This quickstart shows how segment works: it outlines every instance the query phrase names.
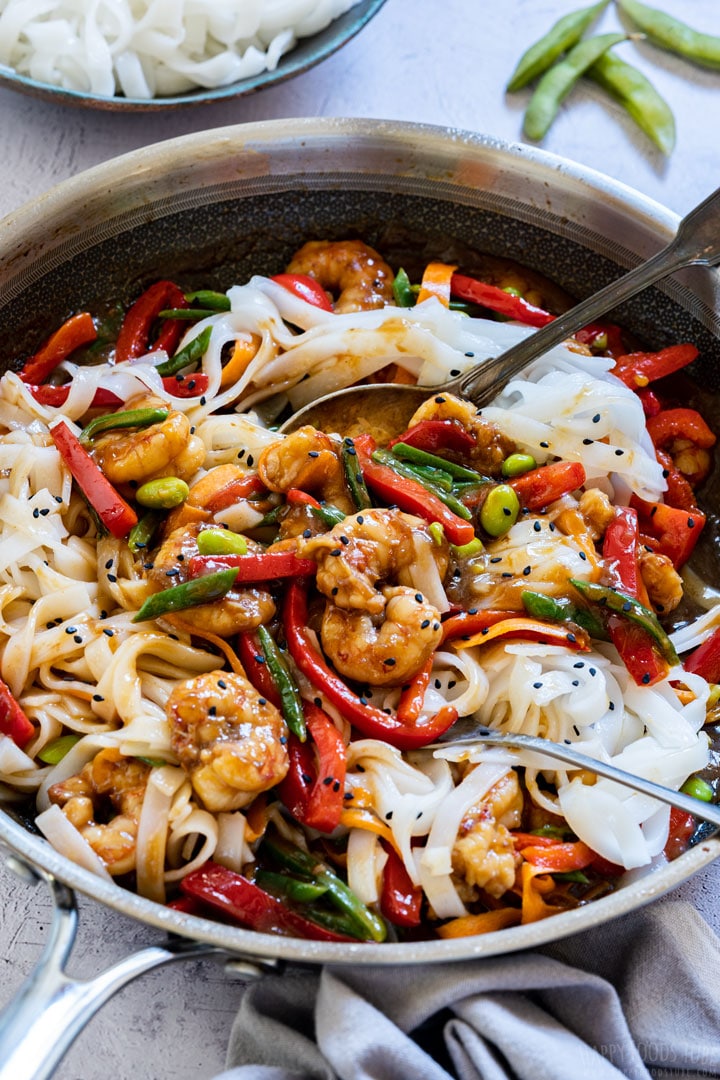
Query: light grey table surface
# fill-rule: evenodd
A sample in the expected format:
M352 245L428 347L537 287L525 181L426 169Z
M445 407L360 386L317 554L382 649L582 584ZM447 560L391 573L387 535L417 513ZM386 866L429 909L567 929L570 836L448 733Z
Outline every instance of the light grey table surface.
M347 116L417 121L481 132L509 141L519 141L527 92L506 96L503 87L520 53L558 18L585 0L507 0L495 5L472 0L388 0L374 20L342 50L311 71L261 93L202 108L138 115L63 108L0 88L0 217L88 167L148 144L187 133L248 121L295 116ZM619 54L642 68L673 106L677 123L677 147L666 161L620 110L592 85L579 87L563 106L543 148L610 175L682 215L720 183L720 74L696 67L642 43L627 42ZM153 1078L157 1080L205 1080L221 1070L230 1026L242 992L242 982L227 979L219 965L192 961L145 975L114 998L83 1032L58 1071L59 1080ZM33 890L0 867L0 1004L12 995L41 952L49 920L49 901L42 888ZM81 929L71 971L86 978L142 944L158 941L157 932L81 899ZM672 894L692 901L716 930L720 930L720 864L714 864ZM720 33L717 0L657 0L665 9L707 31ZM612 7L605 12L599 30L616 29L620 23Z

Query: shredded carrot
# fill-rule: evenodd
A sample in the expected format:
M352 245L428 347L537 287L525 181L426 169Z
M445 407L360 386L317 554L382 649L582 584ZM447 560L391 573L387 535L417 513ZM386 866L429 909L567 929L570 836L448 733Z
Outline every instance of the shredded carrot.
M468 639L461 639L452 643L455 648L468 648L472 646L485 644L497 637L515 635L522 637L528 634L540 635L544 639L553 641L583 651L589 651L589 642L586 634L577 630L572 634L573 640L569 638L567 628L561 625L555 625L528 618L519 617L506 619L486 628Z
M169 614L162 617L176 628L193 636L204 639L221 651L227 660L231 668L236 674L244 676L246 675L243 665L234 651L223 639L209 631L198 629L175 614Z
M449 307L452 275L458 267L438 262L432 262L427 265L423 274L420 291L417 298L417 303L420 303L432 296L436 297L445 307Z
M521 869L522 893L522 912L521 923L525 924L535 922L562 911L561 907L544 903L543 896L551 892L555 885L551 876L546 873L542 867L536 867L528 862L524 862Z
M248 844L253 843L265 834L271 812L267 800L267 795L263 792L255 798L245 812L246 824L245 839Z
M257 335L251 334L247 336L241 336L236 339L233 352L229 360L222 370L221 381L221 388L234 384L242 376L257 353L262 339Z
M402 856L391 829L373 815L362 810L352 808L341 811L340 823L349 828L358 828L373 832L388 842L402 859Z
M504 907L498 909L477 914L463 916L452 920L437 929L438 936L444 939L472 936L504 929L520 923L522 914L519 908Z

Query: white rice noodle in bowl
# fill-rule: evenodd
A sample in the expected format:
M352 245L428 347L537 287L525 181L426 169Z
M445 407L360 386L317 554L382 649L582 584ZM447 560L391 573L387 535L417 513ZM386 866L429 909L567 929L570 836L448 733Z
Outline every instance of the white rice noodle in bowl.
M14 806L31 804L44 841L28 838L43 859L49 845L105 895L128 895L158 922L186 916L224 942L251 922L223 923L194 891L209 872L241 878L322 928L312 957L339 957L339 944L386 941L376 954L457 957L505 948L492 937L504 924L512 949L555 934L551 929L530 936L532 920L582 925L586 884L619 913L635 875L668 881L669 807L613 782L573 770L542 754L452 742L452 716L503 732L545 737L676 790L707 768L714 687L682 662L716 633L720 615L713 590L693 584L705 611L667 635L654 612L625 608L657 644L663 673L638 683L589 588L607 588L617 568L603 552L603 536L621 506L664 503L669 486L648 431L641 398L614 374L615 359L558 345L505 388L482 412L432 389L534 332L531 326L449 308L434 297L403 308L389 298L379 307L341 312L308 302L270 276L288 265L266 266L258 245L258 267L208 288L209 306L183 324L175 344L105 363L69 354L39 386L13 371L0 378L0 677L33 726L25 741L0 735L0 792ZM288 412L344 386L381 377L389 365L396 379L416 380L429 389L424 418L453 422L468 452L436 448L448 469L338 435L282 435L276 428ZM63 424L108 473L115 462L107 447L128 444L142 466L157 425L169 423L186 434L166 469L189 486L176 507L158 509L157 533L131 547L125 535L102 535L61 449ZM576 482L536 507L523 495L511 526L492 531L482 513L486 476L523 492L522 478L502 471L515 454L537 478L567 465ZM467 513L455 522L400 502L407 468ZM235 568L248 576L197 604L162 607L172 591ZM163 414L147 419L148 429L86 430L95 415L147 407ZM419 925L390 919L393 874L422 912ZM239 749L262 726L267 773L259 780ZM554 844L582 864L572 882L541 861ZM133 511L146 512L136 489L161 468L113 482ZM276 953L302 957L307 943L285 926ZM287 683L298 689L309 733L304 744L288 722L298 725ZM229 622L236 593L255 605L252 623ZM352 449L367 482L371 506L352 490ZM283 719L259 672L262 666L282 686ZM595 613L603 632L588 632L574 617L581 607ZM392 500L369 464L395 470ZM465 486L449 466L483 475ZM194 355L169 376L166 368L180 352ZM206 18L217 30L225 17L222 5ZM482 920L509 911L510 923ZM253 579L255 564L275 569Z
M275 69L281 57L295 46L299 39L317 34L359 0L168 0L84 0L80 3L46 0L0 0L0 64L39 82L85 93L110 97L120 93L135 100L174 96L199 87L208 89L225 86Z

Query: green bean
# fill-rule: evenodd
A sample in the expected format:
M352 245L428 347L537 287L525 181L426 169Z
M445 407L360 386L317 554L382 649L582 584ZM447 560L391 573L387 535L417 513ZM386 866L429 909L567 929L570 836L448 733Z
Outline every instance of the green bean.
M396 458L393 452L381 449L373 452L372 457L375 462L391 467L397 473L404 478L414 480L440 499L450 509L465 520L471 520L472 516L467 507L457 498L426 478L413 466Z
M508 456L503 462L501 471L503 476L507 478L516 477L536 468L537 464L536 459L530 454L515 453Z
M145 600L140 609L133 617L133 622L140 622L156 618L166 614L213 601L222 597L231 590L238 573L237 568L229 568L193 579L176 586L163 590L151 595Z
M669 155L675 146L675 123L673 114L668 104L642 72L614 55L606 53L594 63L587 73L592 79L622 105L627 113L663 154Z
M204 555L225 555L232 554L245 555L247 551L247 541L245 537L228 529L212 528L201 531L198 535L197 542L199 554Z
M191 304L195 302L214 311L229 311L232 306L228 297L225 293L212 290L199 290L194 292L185 294L185 299Z
M492 489L485 500L480 511L480 523L485 532L494 537L502 536L515 524L520 510L520 504L517 494L510 485L500 484Z
M177 477L170 476L149 481L139 487L136 492L136 500L142 506L152 509L171 509L183 503L189 495L189 487L185 481Z
M660 652L670 665L677 665L679 661L674 645L659 622L656 615L633 597L616 589L596 583L570 578L569 583L576 588L587 601L611 612L622 616L644 629L652 638Z
M144 408L142 409L129 410L97 417L90 422L82 431L78 440L83 443L89 443L99 433L109 430L132 427L144 428L165 421L168 416L168 409Z
M306 722L300 692L274 639L266 627L261 625L256 630L268 670L280 696L281 710L289 729L302 743L307 739Z
M528 48L519 61L507 85L507 90L512 92L520 89L542 74L558 60L560 56L578 43L585 32L607 6L608 0L603 0L591 6L571 12L557 21L544 36Z
M537 593L530 590L524 590L521 594L521 600L527 613L533 617L558 622L574 622L589 633L591 637L601 640L608 640L609 636L603 621L587 608L579 607L567 598L554 598L542 593Z
M82 736L75 734L68 734L58 737L46 744L38 754L39 760L48 765L55 765L59 763L79 740Z
M337 507L323 502L318 507L310 506L312 514L325 524L331 527L345 520L347 515Z
M212 327L208 326L189 342L171 358L167 361L157 366L156 371L163 377L174 375L189 365L197 362L207 350L212 332Z
M651 42L690 61L715 70L720 68L720 37L698 31L666 13L635 0L617 0L620 9Z
M421 465L414 465L413 467L416 474L423 482L431 484L448 494L453 494L453 481L451 475L445 471L431 466Z
M431 466L449 473L452 478L459 480L464 480L478 484L490 482L488 477L468 468L434 454L419 449L403 442L397 442L392 447L392 454L401 459L415 464Z
M132 529L128 537L128 545L130 549L134 554L148 547L152 541L156 531L160 523L163 519L163 515L151 510L142 516L138 522Z
M210 308L196 308L189 307L185 308L178 308L164 309L158 313L160 318L168 318L183 321L197 321L217 314L217 310Z
M307 903L315 901L327 892L327 885L313 880L302 880L286 874L261 869L256 870L254 879L257 884L266 891L302 903Z
M395 276L393 283L393 295L396 305L400 307L412 307L415 303L415 297L407 274L405 270L400 268Z
M359 464L356 450L352 439L348 437L343 439L341 451L341 458L348 487L354 503L358 510L368 509L373 505Z
M705 802L712 802L714 793L712 786L705 780L696 776L691 777L681 786L680 791L683 793Z
M544 137L557 114L560 105L581 76L593 65L602 54L615 45L627 39L627 35L620 33L607 33L580 41L567 55L564 59L545 72L535 89L525 113L524 122L524 132L528 138L538 141Z

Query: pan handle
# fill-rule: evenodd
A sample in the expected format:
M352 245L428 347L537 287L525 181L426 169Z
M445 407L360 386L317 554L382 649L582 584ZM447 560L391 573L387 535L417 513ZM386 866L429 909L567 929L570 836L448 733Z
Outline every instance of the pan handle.
M49 874L13 855L6 859L7 866L28 882L45 881L52 893L54 908L49 939L37 964L13 1000L0 1014L0 1080L48 1080L83 1027L107 1000L132 979L158 966L177 959L216 956L231 960L231 970L247 977L258 977L265 971L260 964L234 957L219 948L180 938L170 938L161 945L147 947L134 953L87 981L71 979L63 970L74 944L78 923L78 913L74 892Z

